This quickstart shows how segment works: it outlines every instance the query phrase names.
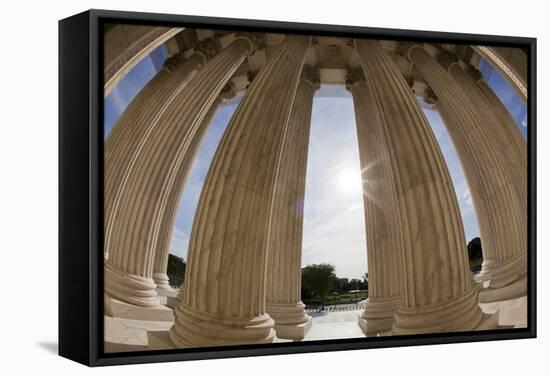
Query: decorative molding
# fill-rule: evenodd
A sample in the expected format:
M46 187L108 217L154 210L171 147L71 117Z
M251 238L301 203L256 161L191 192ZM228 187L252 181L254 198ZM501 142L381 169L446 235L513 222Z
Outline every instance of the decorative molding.
M510 68L506 61L505 61L496 53L492 49L488 47L482 46L472 46L473 49L479 53L490 63L495 65L497 69L501 71L507 79L509 79L519 92L526 102L527 96L527 88L526 84L520 77L517 73Z
M331 44L326 47L326 55L334 57L335 56L341 56L341 49L339 45L337 45Z

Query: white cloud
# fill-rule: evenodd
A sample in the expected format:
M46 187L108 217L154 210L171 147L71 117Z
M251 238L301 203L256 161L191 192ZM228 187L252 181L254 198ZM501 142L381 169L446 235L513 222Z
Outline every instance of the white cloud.
M176 226L174 226L171 240L170 245L170 253L174 254L181 257L185 259L186 257L188 247L189 243L190 237L185 231L181 230Z

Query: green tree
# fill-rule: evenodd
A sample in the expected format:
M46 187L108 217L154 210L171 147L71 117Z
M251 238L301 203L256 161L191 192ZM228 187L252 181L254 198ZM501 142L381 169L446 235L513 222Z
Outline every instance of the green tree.
M326 297L336 283L335 266L324 263L322 264L315 264L307 266L302 269L302 282L303 290L310 292L311 296L319 298L323 305Z
M476 237L471 240L467 245L468 255L469 261L469 265L472 272L476 272L480 270L483 259L482 254L482 245L480 237Z
M349 291L354 290L358 290L362 289L363 285L361 280L357 279L354 278L349 281Z
M167 272L169 279L169 284L172 286L178 287L183 284L184 280L185 273L186 263L184 259L178 256L169 253Z

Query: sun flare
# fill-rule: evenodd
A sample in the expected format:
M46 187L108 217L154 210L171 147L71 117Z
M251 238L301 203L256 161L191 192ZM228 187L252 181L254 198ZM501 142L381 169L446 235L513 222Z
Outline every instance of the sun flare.
M359 169L354 169L348 166L346 166L339 171L337 175L336 182L339 190L343 193L350 194L360 192L362 188L361 174Z

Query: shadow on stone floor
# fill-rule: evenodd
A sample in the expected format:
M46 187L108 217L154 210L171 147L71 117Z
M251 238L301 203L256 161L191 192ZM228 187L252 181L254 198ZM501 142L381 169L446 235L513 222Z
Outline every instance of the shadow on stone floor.
M50 341L52 342L44 341L42 342L38 342L37 345L39 347L46 351L56 355L58 354L58 343L56 342Z

